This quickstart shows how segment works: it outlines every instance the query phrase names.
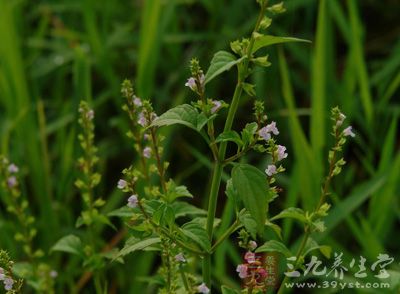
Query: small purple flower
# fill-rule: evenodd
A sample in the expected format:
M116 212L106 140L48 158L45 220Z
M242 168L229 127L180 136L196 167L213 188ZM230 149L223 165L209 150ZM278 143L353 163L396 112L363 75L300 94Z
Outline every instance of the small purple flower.
M259 136L263 138L266 142L267 141L272 138L271 137L269 130L268 132L268 130L267 126L262 128L258 131Z
M256 262L255 253L249 251L245 254L244 258L247 262L247 263L251 264Z
M18 184L17 181L16 177L14 176L10 176L7 180L7 184L9 188L13 188L14 187Z
M213 114L217 112L222 106L222 103L220 101L214 100L212 102L213 106L211 110L212 115Z
M149 134L144 134L143 137L144 140L149 140L150 136Z
M142 106L142 102L140 98L136 96L133 96L133 101L134 105L138 107Z
M242 279L246 278L248 276L247 272L248 268L247 265L243 264L241 264L237 266L236 271L237 272L239 273L239 277Z
M249 246L251 250L255 250L257 247L258 246L256 242L252 240L252 241L249 242Z
M190 77L185 84L185 86L189 87L192 91L196 91L197 89L196 81L195 78L191 77Z
M208 294L210 291L208 287L207 287L205 283L201 283L203 284L199 285L197 289L199 293Z
M150 158L151 156L151 151L152 151L150 147L145 147L143 151L143 156L146 158Z
M267 169L265 171L266 174L271 177L272 176L277 173L277 169L275 165L268 165Z
M351 126L347 127L347 128L343 130L343 134L344 136L348 136L355 137L355 134L352 130L352 126Z
M279 133L279 131L277 127L276 128L276 123L277 122L273 121L271 123L266 126L266 129L268 133L271 133L271 131L274 135L278 135Z
M180 253L176 255L174 256L176 257L174 257L176 261L181 262L186 262L186 260L183 254L184 253Z
M143 112L140 112L139 114L138 125L139 123L142 127L146 127L148 123L148 122Z
M94 112L91 108L86 114L86 118L89 120L93 120L94 118Z
M16 165L12 163L12 165L11 163L8 167L8 171L11 173L18 173L19 169Z
M285 158L287 158L288 154L284 151L286 151L286 147L281 145L277 145L277 160L279 161Z
M5 278L4 281L4 286L5 290L9 291L12 290L14 282L15 281L11 278Z
M51 270L49 274L51 278L55 279L56 277L57 279L58 274L59 273L55 270Z
M336 126L338 127L342 125L346 117L343 113L340 113L339 116L338 121L337 119Z
M137 195L134 194L132 195L128 198L128 201L127 206L131 208L133 208L137 207L138 202L138 198Z
M125 180L121 179L118 181L118 186L117 184L118 189L122 189L121 190L126 188L128 184Z

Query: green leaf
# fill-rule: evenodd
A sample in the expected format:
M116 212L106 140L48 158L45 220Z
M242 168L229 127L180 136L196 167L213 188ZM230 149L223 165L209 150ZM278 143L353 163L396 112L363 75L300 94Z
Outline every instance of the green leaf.
M166 197L167 201L171 203L172 202L176 199L182 197L186 197L193 198L193 195L188 191L186 186L176 186L175 182L172 179L168 181L167 186L167 190Z
M232 183L239 196L242 200L246 209L248 210L257 223L257 230L261 235L263 231L267 213L269 196L269 190L265 175L259 169L247 164L236 164L232 170Z
M277 252L281 253L287 257L289 257L293 256L290 250L282 243L278 241L274 240L270 240L258 248L256 250L257 254L259 252Z
M303 42L312 43L308 40L290 37L281 37L269 35L262 35L258 37L255 40L253 48L253 53L254 53L260 49L274 44L284 43L293 42Z
M271 228L278 236L281 240L283 239L282 234L282 230L280 226L271 222L268 220L266 220L265 224L266 226Z
M173 108L167 111L160 116L154 120L151 126L167 126L171 125L178 124L184 125L195 130L199 132L205 125L209 119L204 114L200 113L192 106L188 104L184 104Z
M232 179L230 179L227 181L225 193L229 199L231 199L235 205L236 212L237 211L239 211L240 203L240 199L237 192L233 186L232 181Z
M252 237L254 239L256 239L257 229L258 226L256 221L255 220L250 214L249 212L245 211L246 212L241 212L239 215L239 221L243 224L247 231Z
M219 51L214 55L209 68L205 76L205 85L217 76L221 74L222 72L230 70L233 66L239 63L247 57L243 57L239 59L236 58L236 56L228 52L224 51Z
M230 288L229 288L226 286L222 286L221 289L222 294L240 294L241 292L237 290Z
M230 141L236 143L239 147L243 146L243 143L241 139L239 134L235 131L231 131L233 130L224 132L218 136L215 142L217 143L221 142L225 142Z
M127 255L135 251L142 250L150 246L161 242L161 240L159 237L155 237L142 240L139 239L135 237L130 237L126 242L124 246L114 258L114 260Z
M303 255L304 257L308 255L311 252L315 250L319 250L326 258L330 258L332 250L333 249L329 246L325 245L319 245L316 241L311 238L309 238L305 246Z
M171 226L173 225L175 221L175 217L173 209L169 205L165 204L162 204L154 213L152 218L155 223L162 226L167 225Z
M59 240L51 249L50 251L58 251L65 252L81 256L83 255L82 247L82 243L79 237L78 237L74 235L67 235Z
M252 97L256 96L255 85L247 83L242 83L243 89L248 95Z
M256 122L251 122L253 123L248 123L242 131L241 133L242 135L242 140L244 145L247 145L254 141L254 136L258 128L258 126Z
M211 244L208 238L208 235L205 229L199 224L195 222L191 222L184 224L181 229L183 234L190 239L197 243L202 248L206 251L209 252L211 249Z
M175 202L171 204L171 206L174 210L175 218L183 217L188 216L192 216L207 215L207 211L204 210L190 204L186 202L178 201Z
M271 220L273 220L285 218L291 218L296 219L303 223L307 223L307 219L305 215L305 213L302 209L293 207L291 207L282 211L277 215L271 218Z

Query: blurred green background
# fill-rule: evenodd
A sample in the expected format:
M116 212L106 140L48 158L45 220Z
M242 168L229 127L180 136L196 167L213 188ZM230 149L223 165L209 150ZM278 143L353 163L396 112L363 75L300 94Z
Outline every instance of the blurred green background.
M188 65L191 57L198 57L205 71L216 50L229 50L229 42L249 34L254 24L258 8L255 1L243 0L132 0L128 1L60 0L56 1L0 0L0 150L20 166L27 180L23 188L30 201L30 209L37 216L39 231L36 245L48 250L61 236L75 231L75 221L80 211L81 201L73 184L77 174L76 159L80 152L77 142L77 107L80 99L88 99L96 111L96 133L103 179L98 193L108 201L104 211L110 211L125 204L123 197L115 188L121 170L137 158L126 135L128 121L121 109L120 83L125 78L133 79L138 96L152 99L155 108L159 114L172 106L194 99L194 95L183 86L189 74ZM400 28L399 21L400 5L397 0L378 1L374 0L291 0L286 3L287 12L275 18L270 33L275 35L292 36L312 40L312 45L290 44L268 49L272 66L266 69L257 69L251 79L256 85L257 97L264 100L269 117L277 122L281 132L278 139L288 148L287 173L278 180L284 191L271 208L272 215L289 206L299 206L309 210L315 206L330 144L330 107L338 105L347 116L357 135L345 149L346 169L333 183L333 208L326 220L327 231L318 239L350 257L362 255L372 262L379 253L386 252L396 258L391 271L394 284L400 279L400 225L400 139L398 135L400 107ZM179 182L184 182L196 197L193 202L204 207L212 162L207 147L190 131L178 127L167 129L166 157L172 162L169 172ZM153 255L141 253L130 257L124 266L111 265L111 287L118 293L135 293L146 288L147 283L142 277L153 271ZM237 279L234 270L241 257L232 240L218 250L213 274L218 282L234 284ZM58 278L60 290L75 284L81 273L75 271L77 261L56 255L49 256L54 268L63 273ZM14 246L13 233L15 224L0 204L0 247L8 249L15 260L23 259L20 249ZM209 84L208 96L230 102L235 82L233 72ZM295 244L302 230L295 224L287 220L282 226L285 243ZM222 227L227 227L234 215L221 190L218 216L222 217ZM238 128L251 120L251 99L245 96L236 124ZM247 159L264 170L266 160L252 153ZM104 241L110 239L115 232L104 230ZM219 119L216 124L221 127L224 119ZM115 225L122 226L115 218Z

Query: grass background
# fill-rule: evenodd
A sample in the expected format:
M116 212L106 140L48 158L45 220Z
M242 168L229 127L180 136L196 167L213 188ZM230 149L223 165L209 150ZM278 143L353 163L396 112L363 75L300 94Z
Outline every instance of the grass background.
M80 211L81 202L73 183L77 175L76 160L80 152L77 142L77 109L80 98L89 100L96 110L96 140L100 150L100 168L104 178L97 193L107 199L106 212L125 204L125 199L115 188L121 170L136 159L130 142L125 136L127 121L121 109L120 84L124 78L132 78L139 97L151 98L158 113L180 103L191 101L194 97L183 85L189 75L188 64L192 57L198 57L205 70L215 51L229 48L229 42L248 34L253 26L257 12L256 1L171 0L122 1L66 0L50 1L0 0L0 150L18 164L27 178L23 188L30 201L30 210L37 216L39 231L36 245L48 250L62 235L75 232L74 223ZM333 208L326 220L327 232L318 237L320 242L328 244L349 258L362 255L372 262L379 253L386 252L396 258L391 271L394 285L400 280L399 224L400 216L400 139L398 135L400 107L400 27L398 23L399 2L395 0L378 1L298 0L286 2L287 13L276 18L271 28L271 34L311 39L312 45L293 44L267 49L273 65L265 70L258 69L252 77L259 98L264 100L270 118L277 121L281 131L279 141L288 147L287 173L278 179L285 192L271 207L271 215L283 208L296 205L309 210L315 206L319 194L320 180L326 166L326 155L330 142L329 108L339 105L355 129L357 136L345 149L346 169L333 183ZM186 184L196 196L194 202L205 206L212 159L206 147L189 131L178 128L167 129L166 157L172 162L170 174ZM135 293L146 288L148 283L141 278L150 272L158 261L149 253L130 256L124 266L110 265L111 288L118 292ZM219 248L215 259L214 278L219 282L234 284L238 280L233 272L241 256L233 241ZM48 260L62 273L58 279L60 292L71 288L82 273L76 271L77 261L54 253ZM20 249L14 245L15 224L0 205L0 247L8 249L15 260L23 260ZM234 75L229 73L209 85L208 96L229 101L234 86ZM284 240L295 246L302 229L295 224L287 220L283 225ZM221 193L218 214L222 219L221 228L228 226L233 215L231 205ZM241 127L251 119L251 98L244 99L235 127ZM266 161L252 153L247 159L263 169ZM106 242L114 233L104 229L103 236Z

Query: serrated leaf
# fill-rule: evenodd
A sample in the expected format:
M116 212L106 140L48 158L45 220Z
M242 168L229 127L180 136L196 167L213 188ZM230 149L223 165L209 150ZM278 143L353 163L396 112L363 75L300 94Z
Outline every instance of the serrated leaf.
M173 225L175 221L175 217L173 209L170 206L166 204L162 204L154 213L152 218L154 222L158 225L163 225L161 226L167 225L171 226Z
M243 143L239 134L235 131L231 131L233 130L225 132L224 132L218 136L215 142L217 143L222 142L226 142L230 141L236 143L239 147L243 146Z
M269 190L265 174L258 169L248 164L236 164L232 170L232 183L239 196L243 202L245 207L257 223L257 230L261 235L263 231L267 213L269 196Z
M205 76L205 85L217 76L224 72L229 70L234 66L239 63L247 57L243 57L239 59L236 58L236 56L228 52L224 51L218 51L213 57L211 61L210 67L209 67Z
M82 244L80 238L74 235L67 235L56 242L56 244L52 247L50 251L58 251L65 252L81 256L83 251Z
M158 237L150 238L142 240L139 239L135 237L130 237L126 242L124 246L114 258L114 260L127 255L135 251L142 250L150 246L161 242L161 239Z
M256 250L257 253L262 252L277 252L281 253L287 257L291 257L292 255L291 251L282 243L278 241L274 240L271 240L258 247Z
M198 112L196 108L188 104L184 104L175 107L167 111L157 118L152 122L151 126L167 126L171 125L178 124L184 125L195 130L199 132L205 125L209 119L203 114Z
M273 220L285 218L291 218L296 219L303 223L307 223L307 220L304 212L302 209L293 207L291 207L282 211L277 215L271 218L271 220Z
M303 39L296 38L290 37L281 37L269 35L262 35L258 37L255 40L253 48L253 53L254 53L260 49L274 44L284 43L293 42L302 42L311 43L311 41Z
M184 224L181 229L182 233L187 237L195 242L203 249L208 252L211 250L211 244L208 238L208 235L206 231L202 226L195 222L190 222L185 224Z

